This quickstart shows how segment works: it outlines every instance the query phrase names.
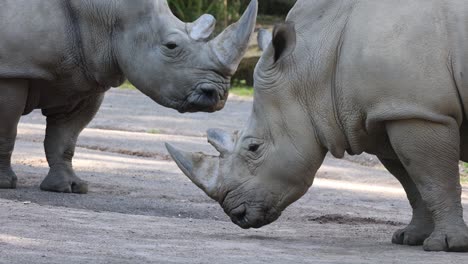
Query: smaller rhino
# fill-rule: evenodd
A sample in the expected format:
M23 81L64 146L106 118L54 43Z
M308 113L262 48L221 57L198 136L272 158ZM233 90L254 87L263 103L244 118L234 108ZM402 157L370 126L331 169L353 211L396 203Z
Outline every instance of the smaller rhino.
M39 187L45 191L76 193L88 193L88 184L77 176L73 170L72 161L78 136L98 112L106 92L112 87L118 87L127 79L140 91L160 105L175 109L182 113L191 112L214 112L222 109L226 103L230 81L247 49L256 21L258 6L257 0L252 0L239 21L231 25L212 39L216 21L213 16L206 14L191 23L182 22L172 13L166 0L53 0L41 1L19 0L0 0L0 189L16 188L17 177L11 166L11 156L14 148L20 116L28 114L35 109L40 109L47 118L46 136L44 146L50 171Z
M168 145L168 150L183 172L212 198L220 203L233 222L243 228L259 228L276 220L284 209L304 195L312 184L316 173L328 152L341 159L346 152L357 155L365 152L376 155L384 165L403 185L413 210L413 218L406 228L396 231L392 241L397 244L423 245L426 251L468 251L468 229L463 219L458 160L468 161L468 122L466 110L468 106L468 26L468 7L465 0L440 1L420 0L407 1L303 0L298 2L288 16L286 23L275 28L271 43L268 34L261 33L259 44L266 49L255 70L255 90L253 110L247 125L241 132L232 135L216 129L208 131L208 141L219 151L220 156L185 152Z

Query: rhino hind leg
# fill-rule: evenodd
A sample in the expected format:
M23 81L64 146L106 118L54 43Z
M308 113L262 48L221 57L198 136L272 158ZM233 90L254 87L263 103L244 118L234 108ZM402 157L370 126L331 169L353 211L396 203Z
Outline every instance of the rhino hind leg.
M79 193L83 194L88 192L88 184L84 181L77 177L73 169L72 160L74 155L77 138L81 132L95 116L102 102L104 95L98 94L83 100L70 110L64 112L53 110L45 110L43 111L47 118L46 138L44 144L47 159L50 169L48 174L39 187L45 191L68 193Z
M403 120L388 122L386 127L393 148L418 189L422 199L431 213L434 224L434 230L424 242L423 247L426 251L451 251L464 252L468 251L468 228L463 219L463 209L461 203L461 189L458 164L460 155L460 138L458 126L454 120L447 120L446 124L441 124L420 120Z
M392 238L392 243L396 244L416 246L417 245L422 245L426 239L430 236L434 229L434 224L431 213L422 198L420 193L412 179L410 177L403 165L397 158L393 159L386 159L378 157L380 160L390 173L392 173L402 185L406 193L411 206L413 210L413 213L411 221L408 226L395 232Z
M11 167L11 157L14 147L17 131L17 125L25 107L28 93L28 82L25 80L4 80L0 79L0 118L1 122L0 129L0 189L12 189L16 188L17 177Z

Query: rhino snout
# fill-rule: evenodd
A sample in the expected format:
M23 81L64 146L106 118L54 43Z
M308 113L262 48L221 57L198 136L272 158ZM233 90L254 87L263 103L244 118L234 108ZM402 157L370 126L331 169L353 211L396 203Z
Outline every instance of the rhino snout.
M188 98L186 103L187 107L184 112L214 112L220 110L224 107L227 97L228 93L221 89L214 86L206 85L208 86L200 86L196 88Z
M244 229L255 228L260 228L273 222L279 218L282 213L275 208L268 209L256 207L250 207L246 204L242 204L232 210L228 213L233 223Z

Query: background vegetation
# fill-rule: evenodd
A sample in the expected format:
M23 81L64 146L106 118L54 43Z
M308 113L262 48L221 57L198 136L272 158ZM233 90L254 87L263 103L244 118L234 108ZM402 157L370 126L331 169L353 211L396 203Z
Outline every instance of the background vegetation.
M217 25L219 31L238 19L242 13L242 10L248 5L249 1L247 0L168 0L169 4L175 15L179 17L182 21L189 22L194 21L203 14L207 13L216 17L218 22Z
M208 13L213 15L217 18L219 30L225 27L238 19L242 15L242 11L247 7L251 0L168 0L169 4L175 15L185 22L190 22L195 20L203 14ZM274 23L280 21L276 18L284 18L297 0L259 0L259 21L262 25L263 22L270 23Z
M295 3L298 0L259 0L259 13L263 15L271 15L282 16L282 17L286 16L289 11Z

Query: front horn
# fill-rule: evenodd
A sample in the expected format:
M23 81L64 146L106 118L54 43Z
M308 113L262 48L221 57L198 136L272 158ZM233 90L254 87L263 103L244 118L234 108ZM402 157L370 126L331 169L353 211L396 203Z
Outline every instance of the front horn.
M196 185L205 192L208 196L217 201L219 201L218 186L219 157L207 155L202 153L192 153L180 150L168 143L165 144L165 145L172 158L187 177Z

